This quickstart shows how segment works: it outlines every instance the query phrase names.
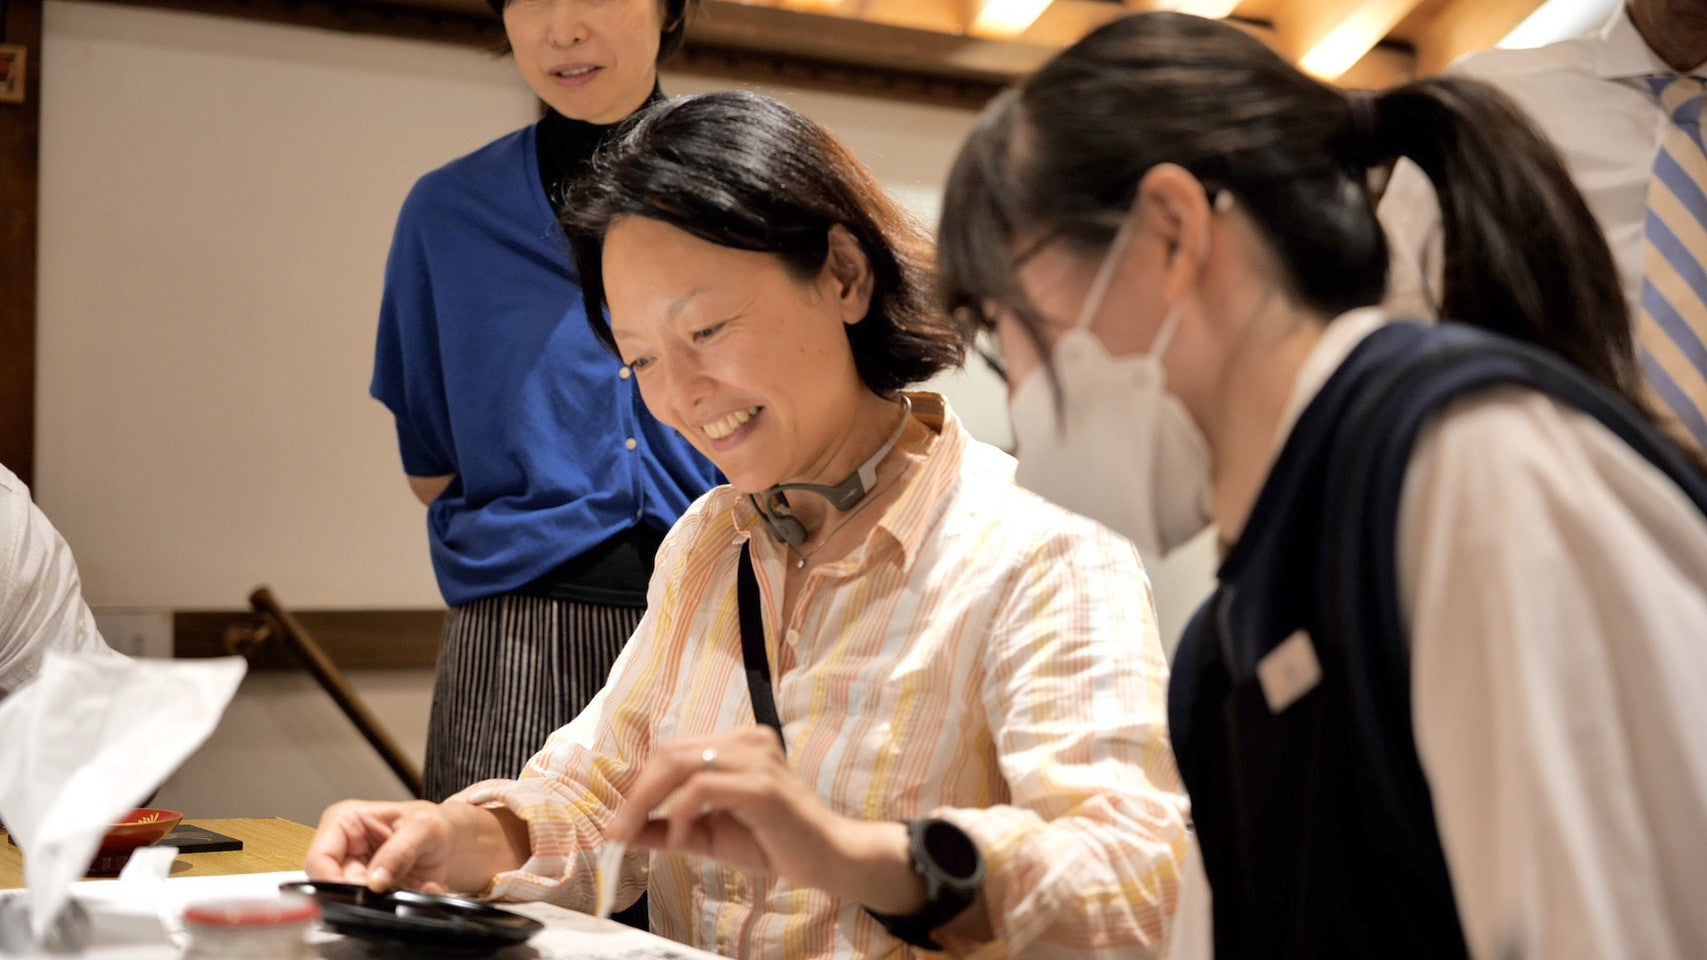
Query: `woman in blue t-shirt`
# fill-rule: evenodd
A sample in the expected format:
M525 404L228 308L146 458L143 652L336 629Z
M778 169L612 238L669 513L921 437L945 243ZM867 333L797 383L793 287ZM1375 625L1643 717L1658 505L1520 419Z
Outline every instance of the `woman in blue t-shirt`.
M483 778L515 776L546 735L575 716L603 683L611 664L640 618L656 545L688 504L718 479L713 467L645 411L628 371L591 334L567 241L557 221L558 199L614 126L658 97L657 64L679 46L691 0L490 0L501 16L519 71L547 108L544 118L420 178L403 205L388 262L371 393L394 412L404 470L415 493L426 504L433 565L449 610L438 667L426 754L426 793L436 800Z

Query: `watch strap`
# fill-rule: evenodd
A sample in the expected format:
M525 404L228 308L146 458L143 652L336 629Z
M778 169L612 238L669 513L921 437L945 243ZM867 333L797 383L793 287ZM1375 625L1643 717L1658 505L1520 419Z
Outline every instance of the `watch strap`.
M945 949L931 936L935 931L953 920L976 900L984 879L984 860L976 845L966 833L950 821L934 818L907 821L912 870L924 880L926 901L920 911L907 915L888 915L865 908L891 935L911 945L933 951Z

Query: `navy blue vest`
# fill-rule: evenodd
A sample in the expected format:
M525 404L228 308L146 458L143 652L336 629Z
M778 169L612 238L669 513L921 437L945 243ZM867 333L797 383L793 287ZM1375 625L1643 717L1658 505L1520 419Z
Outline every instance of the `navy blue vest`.
M1189 624L1175 659L1169 694L1170 728L1213 893L1217 958L1460 958L1467 955L1426 783L1412 736L1408 635L1400 613L1396 563L1397 520L1404 477L1419 429L1446 403L1479 390L1514 384L1541 391L1596 418L1670 477L1707 513L1707 481L1636 411L1551 354L1461 325L1398 323L1368 335L1329 380L1291 432L1240 536L1218 571L1218 588ZM1257 675L1259 661L1299 629L1308 635L1320 664L1321 681L1278 714L1271 711Z

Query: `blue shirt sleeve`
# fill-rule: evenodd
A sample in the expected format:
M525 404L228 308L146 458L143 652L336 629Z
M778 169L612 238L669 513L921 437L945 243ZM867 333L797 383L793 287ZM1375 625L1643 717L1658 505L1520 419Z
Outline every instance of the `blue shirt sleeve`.
M437 319L425 243L426 230L421 222L421 185L417 185L405 202L398 221L386 269L370 394L388 407L394 415L403 469L409 476L434 477L458 472L440 354Z

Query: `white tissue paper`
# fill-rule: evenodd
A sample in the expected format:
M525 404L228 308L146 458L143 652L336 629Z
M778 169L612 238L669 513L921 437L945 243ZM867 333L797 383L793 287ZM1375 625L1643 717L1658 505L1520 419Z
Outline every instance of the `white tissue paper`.
M0 814L24 856L31 935L38 944L69 898L69 885L83 877L108 827L146 798L210 735L246 671L246 663L238 657L180 661L102 658L48 653L37 677L0 702Z

